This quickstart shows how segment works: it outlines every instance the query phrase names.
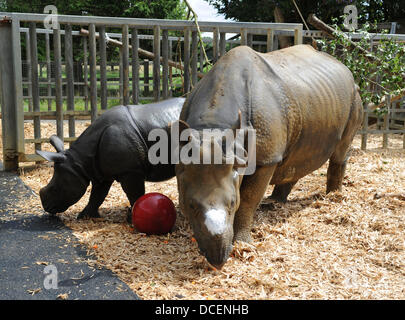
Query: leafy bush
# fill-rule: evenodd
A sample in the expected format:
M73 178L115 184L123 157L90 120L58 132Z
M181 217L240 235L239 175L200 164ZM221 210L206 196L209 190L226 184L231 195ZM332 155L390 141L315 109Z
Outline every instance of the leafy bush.
M365 55L357 48L351 48L350 40L350 35L345 34L340 26L334 23L333 27L335 30L335 39L326 39L318 40L318 48L320 43L321 50L326 52L337 58L351 70L356 82L359 86L362 99L365 104L370 103L379 104L383 96L387 94L395 95L405 88L405 43L397 42L386 37L376 43L374 40L373 50L371 50L371 36L369 31L376 28L367 22L361 29L356 31L364 36L356 43L371 53Z

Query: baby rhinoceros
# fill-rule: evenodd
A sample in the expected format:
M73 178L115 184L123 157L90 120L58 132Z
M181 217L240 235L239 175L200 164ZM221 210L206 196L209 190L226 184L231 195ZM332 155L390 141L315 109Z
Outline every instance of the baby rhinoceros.
M148 141L148 135L154 129L165 129L169 136L169 123L177 121L185 98L174 98L162 102L145 105L116 106L103 114L81 134L68 150L64 150L63 141L56 136L50 137L50 142L58 152L36 151L38 154L47 160L54 162L54 174L48 185L40 190L40 196L43 207L47 212L54 214L66 211L72 205L79 201L84 194L91 181L92 187L89 202L77 218L92 217L99 217L98 209L107 195L114 180L119 181L132 207L136 200L145 193L144 181L158 182L172 178L175 174L174 166L170 164L160 164L152 165L148 159L148 150L154 142Z

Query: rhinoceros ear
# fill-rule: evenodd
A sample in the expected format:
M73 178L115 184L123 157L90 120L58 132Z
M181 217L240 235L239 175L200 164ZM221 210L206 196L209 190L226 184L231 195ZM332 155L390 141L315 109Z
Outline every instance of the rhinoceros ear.
M179 130L179 134L180 134L184 131L183 130L189 129L190 127L187 122L186 122L182 120L177 120L177 121L169 123L169 128L173 127L174 125L178 125Z
M60 163L65 161L66 160L66 156L62 153L58 153L46 151L36 150L36 153L46 160Z
M190 129L190 127L187 122L186 122L182 120L177 120L173 122L170 122L168 125L170 133L172 134L173 132L172 130L174 130L178 129L178 137L179 139L181 135L184 130L189 129ZM174 131L175 134L177 132L175 131ZM190 142L190 137L189 140ZM182 143L184 142L179 142Z
M56 149L57 152L61 152L64 151L64 144L62 140L56 135L52 135L50 138L50 142L52 146Z

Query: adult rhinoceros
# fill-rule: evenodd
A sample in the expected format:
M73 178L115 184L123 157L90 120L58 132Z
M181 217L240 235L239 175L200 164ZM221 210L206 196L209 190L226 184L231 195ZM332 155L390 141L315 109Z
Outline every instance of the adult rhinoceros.
M340 189L352 140L362 121L362 102L351 72L341 63L329 55L315 50L310 46L299 45L266 54L259 53L245 46L235 48L222 57L191 93L184 104L180 117L181 129L189 127L200 132L205 129L253 128L256 133L256 169L253 175L240 175L236 169L237 164L176 164L176 173L178 184L180 209L190 222L200 249L213 266L221 268L226 261L232 248L232 242L236 240L251 242L250 232L254 213L269 184L275 185L272 197L285 202L293 186L301 178L319 168L329 159L327 175L327 192ZM211 150L221 148L220 141L211 141ZM194 140L203 155L206 144Z

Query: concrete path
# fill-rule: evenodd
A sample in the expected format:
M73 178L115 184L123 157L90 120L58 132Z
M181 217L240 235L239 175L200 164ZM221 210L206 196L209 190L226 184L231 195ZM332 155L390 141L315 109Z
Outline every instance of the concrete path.
M80 244L70 230L56 217L51 216L46 213L39 215L21 211L17 204L34 195L31 189L26 186L16 174L1 171L0 166L0 300L30 299L51 300L56 299L81 300L85 299L100 300L104 299L113 300L118 299L122 300L139 299L117 276L107 269L97 269L90 267L87 261L95 258L86 254L86 248Z

